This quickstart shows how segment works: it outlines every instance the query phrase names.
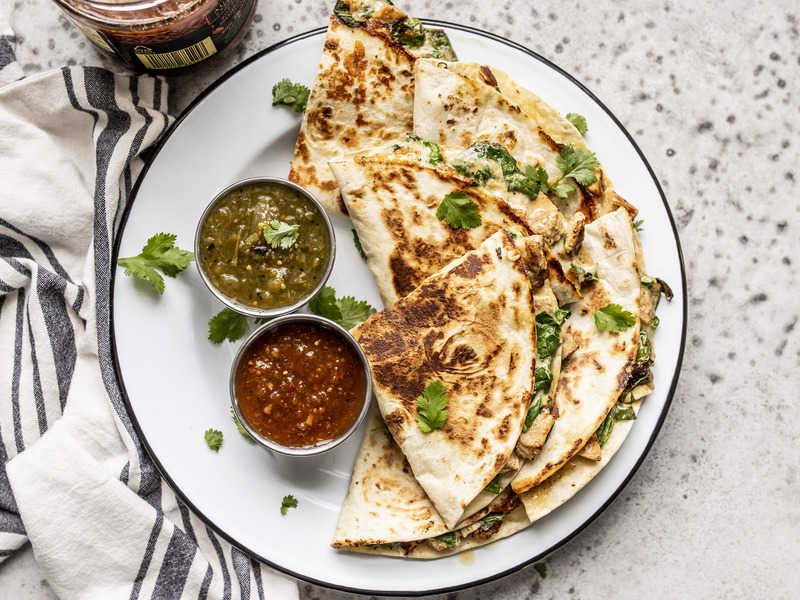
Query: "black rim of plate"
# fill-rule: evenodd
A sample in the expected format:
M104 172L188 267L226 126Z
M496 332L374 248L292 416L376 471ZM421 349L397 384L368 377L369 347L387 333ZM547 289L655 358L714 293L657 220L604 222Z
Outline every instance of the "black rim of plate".
M119 364L114 329L114 287L116 264L123 232L141 183L166 142L177 129L188 114L214 90L247 65L278 49L304 39L323 34L327 31L327 27L320 27L298 34L260 51L227 71L200 93L182 112L161 138L138 177L122 216L118 233L114 242L112 258L110 318L112 323L111 334L112 353L115 371L125 405L134 427L148 453L162 476L186 505L218 534L234 546L274 569L296 579L331 589L358 594L385 596L420 596L457 591L498 580L542 559L576 537L613 502L635 474L649 452L662 426L671 405L680 374L684 354L688 315L686 274L682 249L674 219L662 188L649 162L629 132L604 103L582 83L562 68L532 50L501 36L472 27L439 20L421 19L425 24L463 31L499 42L522 52L559 73L579 88L594 102L604 110L626 137L641 159L656 187L668 217L676 244L681 274L682 298L682 318L680 346L676 366L662 411L647 443L639 458L624 480L602 505L579 526L545 551L524 560L513 567L484 578L453 586L422 591L384 591L349 587L315 579L276 564L242 545L221 529L201 512L174 482L156 456L138 422L128 396Z

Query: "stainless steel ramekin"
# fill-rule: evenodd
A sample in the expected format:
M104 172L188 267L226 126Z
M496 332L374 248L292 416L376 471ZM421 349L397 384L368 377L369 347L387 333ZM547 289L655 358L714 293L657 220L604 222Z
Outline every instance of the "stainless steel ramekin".
M331 450L346 440L362 423L368 411L372 396L372 380L371 369L366 356L358 343L346 329L329 319L312 314L296 313L276 318L259 327L242 343L234 359L230 373L229 386L231 403L238 420L251 437L264 448L289 456L308 456L317 455ZM264 333L289 323L313 323L334 332L351 345L360 358L366 381L365 391L360 412L351 426L341 435L335 438L314 446L294 447L282 445L260 434L250 426L240 409L236 389L236 374L242 357L247 349Z
M211 293L221 302L231 309L247 316L272 318L294 312L316 295L326 283L331 273L335 259L336 243L334 231L329 218L320 202L308 191L294 183L284 179L275 177L258 177L241 180L228 186L217 194L203 211L196 228L194 241L195 263L202 280ZM200 233L203 225L210 211L222 197L234 190L249 185L270 183L279 184L296 190L309 200L315 207L323 218L330 242L330 253L325 271L321 279L311 292L293 304L269 309L247 306L227 296L215 287L206 274L200 261Z

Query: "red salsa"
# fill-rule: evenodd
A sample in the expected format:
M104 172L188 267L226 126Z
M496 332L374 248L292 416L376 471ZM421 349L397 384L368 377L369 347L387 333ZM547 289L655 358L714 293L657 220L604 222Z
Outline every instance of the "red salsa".
M350 343L334 332L313 323L288 323L264 332L243 352L235 377L236 394L242 414L251 427L263 436L283 446L294 447L314 446L337 437L346 432L358 417L363 404L366 380L360 357Z

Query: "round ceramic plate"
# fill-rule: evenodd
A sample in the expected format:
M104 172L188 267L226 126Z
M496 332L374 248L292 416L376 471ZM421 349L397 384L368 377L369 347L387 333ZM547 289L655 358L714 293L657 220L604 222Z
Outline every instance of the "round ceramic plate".
M144 292L117 268L113 296L114 331L118 371L132 418L163 475L190 506L223 536L255 557L295 577L334 588L381 594L424 594L469 586L506 574L545 555L575 535L607 506L641 463L666 414L681 363L686 320L685 280L677 233L663 194L646 160L622 125L586 88L556 66L519 45L476 29L444 23L428 22L445 28L461 60L499 66L562 112L583 113L591 127L587 138L620 193L638 207L646 225L642 236L648 272L670 282L676 295L671 303L662 302L658 312L661 322L655 340L658 358L655 370L655 393L645 401L628 439L607 467L568 503L522 532L469 553L431 561L414 561L341 552L329 547L363 430L358 432L335 451L316 458L300 459L271 454L250 444L238 434L229 414L228 375L237 344L212 345L207 339L207 321L222 307L207 291L193 265L177 279L168 279L163 298ZM301 118L283 107L270 107L272 85L285 76L312 86L326 30L318 29L295 37L266 50L230 71L201 95L171 127L138 183L118 240L117 256L136 255L148 237L158 231L175 232L180 247L191 248L196 222L208 201L227 184L248 176L286 176ZM329 283L338 291L382 306L373 278L354 248L348 219L334 216L338 255ZM202 433L210 426L224 431L225 442L219 453L208 451ZM282 517L279 511L282 497L290 492L299 500L299 507Z

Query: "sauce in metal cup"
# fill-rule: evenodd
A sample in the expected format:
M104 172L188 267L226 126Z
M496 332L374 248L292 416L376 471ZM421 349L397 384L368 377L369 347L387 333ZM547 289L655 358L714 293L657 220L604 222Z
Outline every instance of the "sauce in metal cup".
M231 402L238 420L251 437L263 447L288 455L301 456L315 455L334 448L350 436L366 415L372 395L371 370L365 355L356 341L344 328L325 318L309 314L293 314L272 320L255 331L242 345L232 365L230 380Z
M311 194L296 184L277 178L253 178L236 183L222 190L211 202L200 217L195 236L195 250L196 262L203 281L216 297L234 311L254 317L274 317L293 312L318 293L329 277L335 257L335 238L332 226L323 208Z

